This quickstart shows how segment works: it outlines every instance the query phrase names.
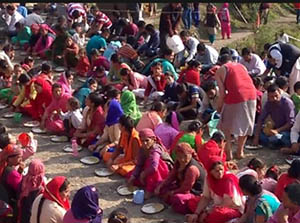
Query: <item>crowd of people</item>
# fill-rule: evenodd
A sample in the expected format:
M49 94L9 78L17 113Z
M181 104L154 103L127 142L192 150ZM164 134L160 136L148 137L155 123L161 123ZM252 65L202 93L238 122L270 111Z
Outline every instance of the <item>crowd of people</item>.
M245 168L239 169L233 159L243 159L246 143L255 146L262 145L271 149L279 149L284 154L299 155L300 109L300 49L291 44L280 41L265 44L263 52L258 54L247 47L239 51L224 46L219 51L194 37L187 31L196 17L193 13L198 4L167 3L162 10L158 30L153 24L124 18L115 10L109 18L98 6L78 3L65 4L66 16L60 15L53 25L48 23L41 16L41 9L37 3L32 10L17 4L2 4L1 12L7 24L6 33L9 41L0 41L0 102L9 106L8 111L18 112L40 122L40 127L49 133L66 136L88 150L94 156L101 158L108 168L127 179L128 186L137 186L145 189L145 199L156 196L171 206L174 211L185 215L188 223L223 223L227 222L252 223L300 223L300 159L293 161L287 173L282 173L277 165L267 167L264 161L258 158L251 159ZM103 212L98 201L99 195L98 189L91 185L85 186L78 190L70 203L70 183L65 176L57 176L49 181L45 178L45 167L42 161L34 158L39 144L32 133L23 133L16 137L8 133L6 127L0 124L0 222L37 223L72 223L83 222L102 223ZM229 4L225 2L219 10L215 5L208 3L205 23L211 44L216 40L216 28L220 25L222 38L231 38ZM110 214L108 223L129 223L128 209L120 208ZM184 50L176 53L169 48L167 39L177 34L184 45ZM25 53L20 63L15 63L15 46ZM55 78L52 63L63 68L59 78ZM72 83L80 77L86 80L79 88L74 89ZM32 156L27 174L23 176L24 162ZM44 61L40 67L35 64L36 56ZM180 126L184 120L190 122L184 131ZM186 29L181 31L179 25L182 18ZM236 154L231 150L235 141L237 149ZM218 125L211 127L210 122L218 120ZM55 7L50 7L49 15L55 12ZM209 136L208 140L203 139L207 132ZM140 112L141 104L146 111Z

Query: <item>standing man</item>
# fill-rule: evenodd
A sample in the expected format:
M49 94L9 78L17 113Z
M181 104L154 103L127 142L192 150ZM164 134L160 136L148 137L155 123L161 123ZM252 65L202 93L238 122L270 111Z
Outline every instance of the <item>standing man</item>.
M296 23L299 24L300 22L300 3L294 3L294 7L296 11L297 16L296 17Z
M170 3L164 7L161 12L159 28L160 34L160 50L164 52L164 49L168 48L166 44L166 40L168 36L171 37L176 34L177 34L177 30L179 27L180 22L181 18L181 4L179 3Z

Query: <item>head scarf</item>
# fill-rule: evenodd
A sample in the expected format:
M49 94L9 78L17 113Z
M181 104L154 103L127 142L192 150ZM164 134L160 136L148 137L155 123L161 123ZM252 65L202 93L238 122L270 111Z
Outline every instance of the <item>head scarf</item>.
M66 210L68 210L70 207L69 201L67 198L64 202L60 195L59 188L62 186L66 179L66 177L62 176L56 176L58 177L54 177L45 187L45 190L43 194L44 198L53 201L57 203Z
M222 7L223 8L228 8L229 7L229 3L224 3Z
M99 205L98 198L99 200L99 194L97 190L94 186L86 186L77 191L72 202L71 209L73 215L75 219L81 220L82 219L90 219L89 223L101 223L102 219L103 212Z
M30 26L32 32L33 31L38 31L40 29L40 25L38 24L33 24Z
M65 93L71 95L72 95L72 87L69 83L64 72L63 72L60 77L58 81L56 82L60 84L61 84L62 88L63 88Z
M118 123L120 118L124 113L120 103L115 99L113 99L109 102L109 106L108 110L105 124L108 126L110 126Z
M29 165L29 169L27 175L23 177L22 181L20 199L19 198L20 202L24 196L25 197L28 196L30 192L40 189L40 190L44 190L45 183L44 185L44 183L45 167L43 163L40 159L33 159Z
M136 103L136 98L133 92L129 91L130 90L126 90L122 93L121 100L121 105L124 112L124 114L128 115L129 116L136 122L142 117L142 115Z
M139 135L140 139L150 138L154 138L155 142L161 146L164 151L168 151L167 150L159 137L155 135L154 131L152 129L148 128L144 128L143 130L139 131Z
M40 27L40 29L42 29L46 30L50 33L54 35L56 35L56 33L51 29L49 25L45 24L41 24Z
M198 157L196 152L195 151L188 143L183 142L178 144L177 145L175 148L175 152L178 153L182 153L188 155L188 154L192 155L192 159L193 158L196 160L198 160Z
M23 154L23 150L17 145L9 144L1 151L0 156L0 176L1 176L4 170L8 164L7 161L8 158L14 156L18 156L18 155L22 156Z
M224 194L230 195L228 196L233 197L234 193L234 188L242 197L242 193L239 186L239 181L237 177L233 174L227 172L227 169L223 164L224 168L224 174L222 178L221 179L217 179L213 177L210 171L212 170L213 165L217 162L222 162L222 158L218 156L211 156L207 171L208 172L207 176L208 184L209 187L214 193L223 198Z

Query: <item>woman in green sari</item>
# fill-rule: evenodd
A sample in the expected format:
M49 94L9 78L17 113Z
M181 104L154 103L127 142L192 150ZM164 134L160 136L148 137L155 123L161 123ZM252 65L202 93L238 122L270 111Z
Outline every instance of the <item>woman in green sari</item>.
M142 116L142 115L136 103L136 98L133 92L129 91L130 90L126 90L122 93L121 100L121 105L123 110L125 114L131 117L134 121L135 125L137 125L137 124Z

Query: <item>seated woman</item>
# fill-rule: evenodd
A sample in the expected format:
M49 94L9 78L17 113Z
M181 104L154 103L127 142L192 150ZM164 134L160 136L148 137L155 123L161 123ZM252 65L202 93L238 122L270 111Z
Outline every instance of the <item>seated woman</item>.
M85 108L85 101L89 94L92 92L96 91L98 87L98 84L96 80L92 78L88 80L88 85L86 88L85 86L80 88L74 92L74 97L75 97L79 100L81 107L81 108Z
M111 60L110 69L108 75L108 79L109 83L117 84L121 82L121 78L120 71L122 68L126 68L130 70L132 70L129 65L125 64L127 63L122 63L119 55L118 54L114 54L111 56Z
M183 119L181 115L180 114L173 111L174 112L170 112L166 117L166 121L157 125L154 131L155 135L160 138L163 144L169 152L171 147L171 146L179 132L179 128L180 124Z
M144 96L144 93L147 86L148 81L146 76L142 75L143 74L138 73L126 68L124 68L120 70L120 75L122 80L122 84L129 90L130 90L137 96L141 98L145 97Z
M133 92L128 90L126 90L122 93L120 101L124 114L128 116L134 121L134 125L137 125L142 116L142 115L136 102L136 98Z
M40 24L40 31L41 35L40 37L33 48L33 53L34 57L35 55L39 56L43 58L46 58L46 54L47 50L49 50L56 36L55 32L46 24L42 24L41 26Z
M86 54L86 50L82 48L80 48L78 54L78 62L75 69L76 70L76 74L80 76L86 77L87 75L87 73L90 69L90 63L89 59Z
M28 47L30 38L31 38L31 31L30 27L24 25L24 22L18 22L15 24L16 32L17 30L17 35L13 37L12 38L11 40L13 44L15 44L25 48L26 49Z
M45 191L36 198L33 203L32 208L32 213L30 219L30 223L53 223L51 222L59 223L63 223L63 218L66 212L66 211L70 209L69 199L70 191L70 183L65 177L61 176L55 176L45 187Z
M173 150L178 143L185 142L189 144L194 150L195 148L195 152L197 152L202 144L203 144L202 133L203 135L202 123L199 121L192 121L188 126L188 132L183 132L185 131L179 132L179 133L175 138L171 146L170 151L171 154L173 159L177 158L176 157L175 153L173 153Z
M23 177L20 190L20 195L18 200L18 204L19 214L20 223L26 223L30 222L31 212L32 205L36 197L40 194L44 192L45 183L44 181L45 171L45 167L42 161L38 159L35 159L30 162L29 166L28 173Z
M104 112L102 106L104 106L104 101L100 94L93 92L92 91L86 99L85 104L86 102L86 106L83 112L83 118L82 125L74 134L75 137L77 137L78 144L82 145L87 147L96 141L96 137L103 134L103 130L105 126L105 119Z
M193 214L187 216L187 223L201 222L210 223L223 222L227 222L233 219L241 217L244 210L244 203L242 191L240 190L238 182L238 178L232 173L228 173L219 157L214 157L211 162L207 171L207 176L204 184L203 191L202 195L196 209ZM213 202L212 206L207 205L212 201ZM194 207L190 206L191 210L194 210Z
M182 71L179 75L178 83L189 83L198 86L200 86L201 82L200 83L200 78L201 64L199 61L195 60L190 60L192 61L188 62L188 67Z
M107 72L110 68L110 63L107 59L107 58L103 56L102 57L100 53L97 49L93 49L91 53L91 63L90 70L87 75L89 76L93 76L95 72L95 69L100 66L104 67Z
M284 189L287 185L298 182L300 181L300 160L297 160L297 159L293 161L287 173L284 173L279 177L277 185L275 190L275 194L281 202L282 200L283 202L283 197Z
M220 157L223 163L225 164L226 162L226 154L224 150L226 141L225 142L225 137L223 133L219 131L218 131L216 132L215 132L209 141L200 146L197 152L200 162L206 167L209 165L210 161L210 157L212 157L216 156Z
M241 178L242 176L247 174L250 175L254 176L256 179L261 180L264 178L265 174L266 165L265 164L261 159L257 158L253 158L249 161L248 166L242 169L236 174L238 178Z
M54 30L56 34L55 40L53 42L49 51L47 51L47 55L48 59L54 62L54 64L58 65L59 66L64 66L64 60L63 56L62 56L66 47L66 39L67 39L69 35L68 34L67 29L57 24L57 25L54 26Z
M41 68L41 72L37 75L36 74L36 78L41 78L47 81L52 85L53 83L53 75L51 66L46 62L42 64Z
M2 159L0 169L1 182L0 187L1 187L0 194L0 199L8 203L13 209L15 214L17 213L17 205L16 201L19 195L19 188L21 184L22 178L22 173L24 169L24 165L22 161L23 150L17 145L10 144L5 147L1 153L1 157ZM13 215L16 217L18 215Z
M164 180L166 179L169 173L169 169L167 163L163 160L163 156L165 149L160 142L160 141L155 135L152 129L146 128L138 132L142 143L142 145L139 150L137 163L133 171L128 174L132 176L127 180L129 185L143 186L146 191L145 196L146 199L150 198L153 194L158 185Z
M89 149L93 150L97 149L97 151L103 159L105 161L107 161L109 157L105 156L104 155L104 154L108 155L107 151L110 149L114 150L115 145L116 147L119 141L121 132L119 126L119 120L122 115L123 115L123 111L119 101L120 99L120 91L116 89L112 89L112 90L108 92L108 101L105 106L106 116L105 126L102 134L96 144L94 145L89 146Z
M24 60L19 64L21 64L23 69L30 75L31 71L32 73L31 69L32 70L34 66L34 61L33 57L29 56L25 57Z
M71 207L66 213L63 218L63 223L101 223L102 221L103 216L103 212L99 205L99 193L96 187L92 186L84 186L76 192L72 201Z
M72 85L74 77L72 73L68 70L64 72L63 72L60 77L58 81L56 82L59 83L61 85L64 90L65 93L70 95L74 94L73 93Z
M52 85L52 101L45 111L41 121L41 127L43 128L45 127L48 131L56 133L61 133L64 131L64 127L63 120L59 117L60 111L65 112L67 111L67 102L71 95L65 93L64 90L60 84L56 83Z
M147 86L144 95L144 103L147 103L149 97L150 100L158 99L164 95L164 91L167 83L166 80L165 76L162 72L162 66L160 62L155 62L151 67L151 76L148 76L147 81Z
M41 78L38 78L34 80L34 87L37 93L35 100L31 100L31 109L27 109L28 114L35 120L41 120L47 107L51 104L52 100L52 86L48 81Z
M284 188L282 203L272 217L269 219L268 223L297 223L299 222L300 210L300 184L298 183L292 183L294 184L290 184Z
M153 130L154 131L157 126L161 123L162 123L162 119L165 115L167 111L166 105L162 102L155 102L152 106L152 108L148 111L143 114L136 127L137 131L140 131L144 129L145 128L149 128Z
M67 37L65 44L66 44L65 47L63 54L64 62L65 67L70 68L75 68L78 62L78 59L79 47L73 40L71 36Z
M107 166L115 171L120 175L125 176L134 169L137 162L138 152L141 147L141 142L139 136L139 134L134 127L133 120L129 117L124 115L120 117L119 122L121 133L119 144L115 147L115 151L109 155L104 154L104 157L108 156L109 158L106 163Z
M239 223L253 222L258 223L263 223L268 222L268 220L274 213L278 208L280 203L275 195L267 191L263 190L261 185L254 176L250 175L243 175L239 180L239 185L244 195L248 197L246 204L246 208L243 216L239 219Z
M188 206L188 200L193 199L195 195L199 195L203 192L203 187L206 176L206 171L202 164L201 165L198 161L197 155L190 145L186 143L179 143L174 150L177 156L174 167L168 177L156 188L155 193L162 196L165 201L170 204L175 211L182 214L186 214L190 213Z
M36 99L37 93L34 86L34 82L30 76L26 74L21 74L18 80L21 86L21 89L19 94L14 100L12 106L14 111L20 111L24 113L27 113L28 107L29 109L31 108L30 101Z
M27 53L31 54L33 50L33 49L35 46L41 35L39 31L40 29L40 25L38 24L33 24L30 26L31 32L31 36L28 43L28 48L26 49Z

